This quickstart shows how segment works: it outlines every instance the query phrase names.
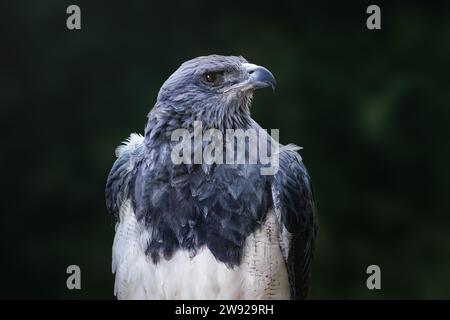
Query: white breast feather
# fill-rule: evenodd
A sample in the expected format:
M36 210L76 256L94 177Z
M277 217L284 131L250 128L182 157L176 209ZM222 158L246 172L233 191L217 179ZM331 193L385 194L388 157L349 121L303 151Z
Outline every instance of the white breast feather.
M186 250L178 250L170 260L163 259L157 264L153 264L145 254L145 247L150 236L149 231L144 229L138 222L128 200L122 206L120 212L120 221L117 225L113 248L112 270L116 275L114 292L118 299L289 299L289 288L287 272L280 246L280 238L278 222L273 211L269 212L263 226L247 238L241 265L229 269L224 263L217 261L206 247L199 249L196 255L191 258Z

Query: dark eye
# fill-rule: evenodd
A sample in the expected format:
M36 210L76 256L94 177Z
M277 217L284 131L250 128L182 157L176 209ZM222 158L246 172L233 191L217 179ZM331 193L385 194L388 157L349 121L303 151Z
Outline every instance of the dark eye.
M220 72L208 72L204 74L204 80L207 84L216 86L217 85L221 84L223 76L223 72L219 71Z
M210 83L214 83L216 81L217 75L216 73L207 73L205 76L206 81Z

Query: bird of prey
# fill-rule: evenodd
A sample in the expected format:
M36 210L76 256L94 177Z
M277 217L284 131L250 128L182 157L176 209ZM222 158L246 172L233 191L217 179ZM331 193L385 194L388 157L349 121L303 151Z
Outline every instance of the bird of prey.
M195 58L184 63L167 79L160 89L155 105L149 113L144 135L132 134L128 140L116 150L117 158L107 179L106 192L107 209L117 221L112 253L112 269L115 274L114 294L120 299L302 299L307 297L317 224L314 199L310 178L295 145L280 146L277 152L279 169L273 174L261 174L262 162L250 163L174 163L172 156L174 144L172 137L174 130L185 129L191 132L195 121L200 122L202 130L215 129L223 133L230 129L262 129L251 117L250 108L253 92L259 88L275 86L275 78L268 69L249 63L244 57L212 55ZM278 143L269 137L270 143ZM206 148L202 142L199 149Z

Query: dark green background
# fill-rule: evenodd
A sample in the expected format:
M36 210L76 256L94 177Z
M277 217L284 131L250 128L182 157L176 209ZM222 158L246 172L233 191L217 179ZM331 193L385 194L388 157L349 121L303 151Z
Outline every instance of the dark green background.
M114 148L132 132L141 132L161 84L184 60L212 53L242 55L252 62L268 67L277 76L278 86L275 96L269 90L257 92L252 109L253 116L264 128L279 128L281 142L303 145L302 155L312 177L318 202L320 225L311 291L311 298L450 298L450 155L449 151L450 123L449 59L450 49L450 6L429 1L387 3L375 1L382 8L382 30L370 31L365 27L367 2L322 1L232 2L228 1L182 2L161 1L3 1L0 7L1 56L0 67L1 119L1 225L0 298L112 298L113 279L110 266L114 222L106 213L104 201L105 179L114 160ZM82 291L66 290L66 266L76 264L82 268ZM66 7L78 3L82 12L82 31L66 30ZM366 287L366 266L378 264L382 272L382 291L369 291Z

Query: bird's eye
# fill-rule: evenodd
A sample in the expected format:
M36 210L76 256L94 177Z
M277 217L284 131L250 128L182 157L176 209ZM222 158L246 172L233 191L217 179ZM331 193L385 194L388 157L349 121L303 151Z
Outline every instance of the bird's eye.
M217 75L214 73L207 73L205 76L206 81L210 83L214 83L216 81Z
M208 72L204 74L204 82L209 85L216 86L221 84L222 80L223 72L219 71L220 72Z

